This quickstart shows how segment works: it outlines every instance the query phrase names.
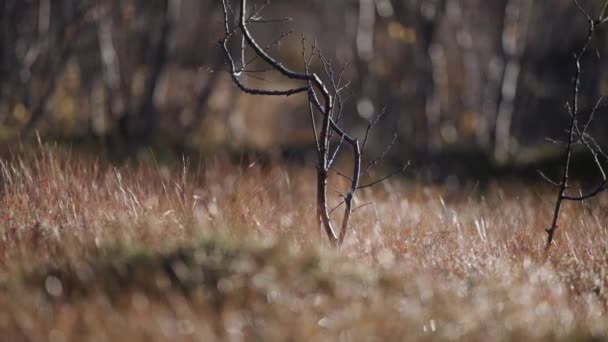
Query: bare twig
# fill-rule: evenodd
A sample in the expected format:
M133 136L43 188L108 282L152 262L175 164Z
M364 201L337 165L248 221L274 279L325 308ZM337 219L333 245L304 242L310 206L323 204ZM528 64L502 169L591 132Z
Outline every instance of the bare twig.
M231 8L226 0L222 0L225 29L224 39L220 42L230 66L230 73L233 81L242 91L251 95L286 96L307 92L309 101L311 117L314 117L314 109L321 113L322 119L320 130L317 134L315 121L312 122L317 144L317 215L320 219L332 244L339 246L343 241L346 233L351 212L352 201L358 186L360 175L361 154L358 140L352 137L339 127L332 117L334 109L335 91L333 95L318 75L309 70L314 50L309 59L305 59L305 72L297 72L288 68L268 54L267 49L263 49L254 38L248 28L248 21L252 18L247 16L247 0L240 0L240 12L238 24L238 30L242 35L242 39L255 55L266 63L269 67L290 79L302 81L307 85L284 90L252 88L244 84L240 78L244 69L239 70L228 47L228 41L237 30L231 30L228 12ZM327 192L328 172L335 157L329 157L329 143L331 131L336 134L345 142L351 146L353 154L353 173L350 190L344 197L345 208L340 232L337 234L331 222L327 208ZM256 12L254 16L256 20L260 12ZM322 103L319 98L317 94L321 95ZM240 47L244 50L245 46Z
M268 50L289 35L284 34L263 49L248 29L248 23L273 23L277 22L262 19L260 13L264 6L258 8L254 6L252 15L247 16L247 0L239 0L240 11L236 24L231 24L228 12L237 14L226 0L222 0L225 29L224 37L219 43L226 57L233 82L242 91L251 95L276 96L287 96L306 93L308 97L310 118L316 144L317 160L317 216L331 243L336 246L341 245L348 231L350 218L353 211L352 204L357 190L361 189L360 184L362 154L359 141L337 125L343 113L345 98L340 94L349 86L348 82L344 83L343 78L348 63L345 63L338 73L334 71L331 60L326 60L314 40L311 52L307 55L305 40L302 36L302 57L304 61L304 72L293 71L269 54ZM291 80L301 81L304 85L282 90L251 87L242 82L241 77L249 75L246 66L257 59L262 60L270 70L274 71ZM328 212L327 195L328 177L330 170L350 181L349 192L340 195L343 200ZM348 176L332 167L344 144L350 146L352 153L352 175ZM240 51L242 61L245 61L245 48L250 50L254 53L250 60L242 63L243 67L237 68L235 60L228 46L229 39L240 33L241 42ZM343 215L339 233L333 226L330 216L336 210L344 205ZM310 70L314 58L318 58L328 80L327 84L315 73ZM384 151L368 165L367 171L387 154L388 150L394 145L397 135ZM364 142L364 147L367 142L370 130L384 114L384 110L368 127ZM379 183L404 170L404 167L383 178L364 186L368 187ZM332 152L330 142L334 133L340 139ZM320 115L321 120L317 124L316 115Z
M542 178L546 181L552 185L553 185L559 188L561 185L555 181L551 179L544 173L540 170L537 170L537 171Z
M281 34L280 36L270 43L265 46L263 50L267 51L280 44L280 42L288 37L292 34L293 34L293 30L291 30ZM259 57L260 56L256 55L255 56L248 60L247 62L243 63L243 65L242 69L244 69L259 58Z
M343 135L340 139L340 140L335 148L334 152L331 157L328 163L329 166L331 167L333 164L341 147L343 142L344 142L344 138Z
M367 167L365 171L365 173L369 172L370 169L377 165L379 161L381 161L395 144L397 141L397 137L398 139L397 133L395 133L392 140L378 156L374 159L369 162Z
M574 0L574 3L579 12L587 19L588 25L588 30L587 37L583 45L574 55L576 68L571 93L571 98L567 105L570 121L567 132L568 137L564 154L563 167L561 179L559 183L552 181L541 173L543 177L558 188L553 216L550 227L546 229L547 235L545 250L545 260L548 256L548 252L550 247L553 242L555 232L558 227L558 221L562 203L564 200L573 201L583 201L597 195L608 188L608 180L600 159L600 157L603 153L597 144L587 133L595 114L603 103L603 97L599 99L590 114L582 129L579 129L578 120L583 113L579 111L579 98L582 70L581 65L582 57L586 54L592 40L600 26L606 22L605 13L608 6L608 1L605 2L601 13L597 20L593 19L591 15L582 7L578 0ZM595 163L602 177L602 181L597 184L594 188L585 193L580 190L579 195L571 196L566 193L569 187L570 170L572 155L572 146L580 141L592 155Z
M352 182L352 178L346 175L342 172L333 168L330 168L330 170L334 171L336 174L346 179L351 182Z
M359 206L354 209L353 208L353 212L359 211L358 210L370 205L371 205L375 204L372 202L368 202L366 203L365 203Z
M385 176L377 180L371 182L365 185L359 186L358 189L362 189L367 188L374 186L391 178L400 173L402 173L410 166L409 162L405 163L401 168L397 169Z
M364 138L362 148L362 152L363 154L366 148L369 136L371 129L375 127L378 122L386 113L386 108L383 108L380 112L376 117L375 119L369 121Z
M306 40L303 34L301 38L302 46L302 57L304 61L305 71L307 73L309 73L311 64L315 55L316 40L314 41L313 46L311 50L310 57L306 58ZM309 109L310 121L312 128L313 134L315 139L316 149L317 152L320 151L319 139L319 135L317 129L315 117L315 112L314 114L315 109L312 103L309 100ZM311 90L309 91L315 91L312 89L312 85L309 81L308 85ZM309 97L311 96L309 93Z
M329 215L331 216L333 213L334 212L343 205L345 204L345 201L341 201L340 203L330 210Z

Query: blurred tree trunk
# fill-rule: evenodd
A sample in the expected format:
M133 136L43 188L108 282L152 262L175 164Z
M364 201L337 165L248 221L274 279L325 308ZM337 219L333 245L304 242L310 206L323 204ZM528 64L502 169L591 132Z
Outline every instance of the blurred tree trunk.
M498 104L498 109L495 126L495 138L494 159L500 162L504 162L507 158L511 149L511 129L513 113L515 109L515 101L517 93L522 65L522 59L525 49L529 24L529 20L533 6L533 0L509 0L506 5L505 18L505 22L502 37L502 49L506 61L506 65L503 72L500 101Z
M441 145L440 128L440 122L442 110L442 90L446 93L446 67L445 52L443 48L437 41L437 33L444 17L445 7L446 0L437 0L435 1L427 1L424 10L421 9L420 39L422 48L425 55L425 73L422 88L424 92L425 109L426 121L427 145L430 150L435 150Z
M97 26L100 57L103 73L106 109L110 116L116 119L114 128L108 133L113 136L112 142L115 148L126 149L128 153L132 153L140 147L150 143L157 130L159 117L155 102L155 93L162 73L168 61L169 38L171 31L171 14L169 10L169 0L159 0L158 7L154 7L147 12L137 13L132 15L148 16L144 20L152 27L151 34L144 32L129 32L128 27L133 26L127 21L132 19L124 16L125 9L120 1L109 1L99 5L99 13ZM139 33L143 39L149 39L151 44L139 48L127 45ZM134 81L143 84L141 91L135 91ZM145 70L144 76L138 75L138 70ZM140 65L140 58L143 58L143 65Z
M143 93L139 102L139 106L133 109L119 119L118 125L121 133L125 139L130 145L134 144L138 146L149 143L157 127L158 119L158 114L154 102L154 96L160 75L167 61L168 47L168 39L170 28L169 0L161 0L161 22L158 30L155 34L155 44L147 62L148 73L145 79L145 84Z
M51 0L44 0L39 3L38 14L37 37L31 39L27 52L17 60L21 61L20 76L20 85L23 90L21 100L29 112L29 119L21 130L23 136L28 135L44 115L48 103L68 63L74 52L78 37L77 33L85 21L89 10L94 6L88 2L75 3L73 9L66 5L71 10L65 19L60 15L52 15L53 8ZM55 25L56 31L52 30L51 21L54 17L59 23ZM46 75L40 86L40 79L35 78L40 74ZM66 10L60 6L54 10L60 12Z

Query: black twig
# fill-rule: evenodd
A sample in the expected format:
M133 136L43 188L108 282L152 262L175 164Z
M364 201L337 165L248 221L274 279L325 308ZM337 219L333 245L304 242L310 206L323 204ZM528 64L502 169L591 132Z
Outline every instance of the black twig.
M552 185L553 185L559 188L560 186L560 184L555 181L551 179L545 174L540 170L537 170L537 171L542 178L546 181Z
M317 217L332 244L338 247L343 242L349 227L349 221L353 210L352 206L357 190L377 184L404 170L409 164L383 178L362 187L359 184L361 173L362 150L358 139L349 134L338 125L344 110L344 98L341 93L348 87L349 83L342 81L348 62L336 74L331 60L325 59L316 42L312 43L312 50L307 57L305 37L302 37L302 57L304 61L304 72L298 72L288 68L268 53L270 49L288 36L291 32L282 35L264 48L258 43L249 30L248 24L273 23L277 21L263 19L260 14L265 5L260 7L254 6L252 15L247 16L247 0L239 0L240 10L238 16L226 0L222 0L225 29L224 37L219 43L226 57L233 82L242 91L250 95L273 96L287 96L304 93L308 96L310 118L317 149ZM241 81L242 76L257 77L248 72L247 65L258 59L262 60L269 70L277 72L288 79L302 82L304 85L282 90L257 88L248 86ZM328 186L328 175L331 170L350 181L349 192L340 195L343 201L328 212L327 190ZM344 144L350 145L352 152L352 177L335 170L332 166ZM237 34L241 37L240 55L242 66L237 68L235 60L228 46L229 41ZM336 210L344 205L343 216L339 233L334 228L329 216ZM366 172L383 158L397 141L396 133L392 141L367 167ZM324 81L310 69L314 58L318 58L328 81ZM384 114L384 109L375 120L371 121L366 132L363 147L367 144L370 131ZM338 136L339 142L332 152L330 142L334 134ZM254 55L249 61L245 61L245 49ZM229 12L235 15L236 24L230 25ZM317 123L315 116L320 115L321 120ZM254 69L263 72L267 69Z
M375 204L372 202L368 202L366 203L365 203L359 206L354 209L353 208L353 212L359 211L358 210L370 205L371 205Z
M369 121L369 123L366 129L366 130L362 146L362 153L364 153L366 148L371 129L375 127L378 122L386 113L386 108L383 108L380 112L376 117L375 119Z
M571 201L583 201L597 195L608 188L608 180L600 159L603 153L593 138L587 133L590 126L596 113L602 104L603 96L598 100L593 108L590 112L589 116L581 131L578 124L579 117L584 113L579 112L579 100L582 69L581 65L582 57L586 54L592 40L600 26L606 22L605 13L608 7L608 1L605 1L602 11L598 19L594 20L590 14L582 7L578 0L574 0L574 3L579 12L587 19L588 25L588 31L586 39L583 45L574 55L575 71L570 100L566 105L570 116L570 122L567 132L568 137L564 154L562 175L559 183L553 181L549 179L541 173L541 176L558 188L551 226L544 230L548 233L545 249L545 259L547 258L549 249L553 242L555 232L558 227L558 221L562 203L564 200ZM580 190L579 195L572 196L566 193L569 187L570 170L572 155L572 146L578 143L582 143L585 147L593 156L595 164L599 171L602 177L602 181L597 184L594 188L585 193Z
M264 89L249 87L241 82L240 77L247 63L244 63L242 70L237 69L234 59L228 47L228 41L237 30L231 30L228 13L231 9L226 0L222 0L225 28L225 37L220 43L230 67L230 73L233 81L241 91L251 95L282 96L288 96L306 92L309 99L311 120L317 144L317 214L332 244L339 246L343 241L348 228L348 224L352 211L352 201L358 188L361 169L361 154L358 140L352 137L339 127L333 117L335 99L338 95L339 85L333 86L333 95L319 76L309 70L314 55L322 56L314 43L312 55L306 60L304 51L305 72L297 72L288 68L271 56L266 49L262 48L252 35L248 28L248 23L253 17L257 22L261 9L254 9L254 15L247 18L247 0L240 0L240 13L238 23L238 30L242 35L243 43L240 52L243 56L246 46L252 50L255 56L265 62L271 69L292 80L303 81L307 85L284 90ZM340 137L341 143L345 142L351 146L353 154L353 173L349 192L344 197L345 208L340 233L336 234L330 219L327 207L327 189L328 173L335 158L334 154L330 159L329 143L332 131ZM318 111L322 117L320 128L317 134L317 126L314 120L314 110Z
M395 144L397 141L398 136L397 133L395 133L392 140L377 157L369 162L367 167L365 171L365 173L369 172L369 170L375 166L382 160L383 160L386 155L391 149Z
M358 189L362 189L372 187L387 180L400 173L402 173L410 166L410 162L405 163L401 168L397 169L385 176L377 180L371 182L365 185L359 186Z

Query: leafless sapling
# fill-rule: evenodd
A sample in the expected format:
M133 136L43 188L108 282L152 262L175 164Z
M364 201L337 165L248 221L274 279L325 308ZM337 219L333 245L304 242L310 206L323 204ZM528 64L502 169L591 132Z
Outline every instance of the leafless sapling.
M219 43L225 54L231 77L235 85L242 91L250 95L271 96L289 96L297 94L307 94L312 128L316 144L317 166L317 211L316 216L333 246L340 246L343 242L349 227L349 222L353 210L353 200L357 191L362 188L374 185L388 177L383 178L366 185L359 185L362 172L362 153L365 149L370 130L377 123L377 119L370 122L362 146L357 138L352 136L338 125L344 106L344 98L340 95L347 86L343 82L344 67L340 72L335 72L330 61L324 58L316 43L312 44L312 52L307 54L304 37L302 40L302 56L304 60L304 72L298 72L292 70L270 55L267 51L290 33L283 34L274 42L264 47L260 45L249 29L249 25L263 23L270 24L285 20L261 19L260 13L267 4L260 6L251 6L251 14L248 14L248 5L246 0L238 0L238 6L233 6L226 0L222 0L225 35ZM347 193L342 195L343 201L339 204L344 206L343 216L339 232L333 225L328 208L328 177L331 170L335 170L332 166L343 144L349 145L352 153L352 174L348 176L336 170L340 175L349 180L350 185ZM240 78L247 76L259 78L259 72L277 72L288 79L301 82L302 86L282 90L276 89L263 89L249 86ZM314 58L318 58L329 81L323 81L319 75L310 69ZM236 36L240 36L239 54L234 56L228 43ZM262 60L266 69L256 70L248 69L252 60ZM387 153L383 151L378 157L370 162L365 172ZM334 148L329 144L334 135L339 140ZM253 57L247 60L246 53L252 53ZM320 116L320 123L316 123L316 116ZM395 139L388 147L394 145ZM402 171L405 166L397 170Z
M548 252L553 241L555 233L558 227L558 221L563 201L583 201L599 194L608 188L608 179L603 164L608 160L608 156L604 153L599 145L589 132L590 127L597 111L601 108L604 97L600 97L593 108L589 112L581 111L579 107L580 89L582 70L581 64L582 59L589 50L592 40L599 30L608 20L607 12L608 8L608 0L604 4L600 15L596 18L592 17L587 10L582 7L578 0L574 0L575 5L580 13L586 18L588 25L587 37L581 48L574 53L575 71L571 92L571 97L567 103L568 112L570 116L569 125L566 131L567 136L563 156L561 180L557 183L541 173L544 178L557 188L557 193L551 226L545 229L548 234L545 249L545 259L548 255ZM573 150L576 145L581 145L590 153L601 176L601 180L585 192L581 190L575 195L569 193L570 186L569 182Z

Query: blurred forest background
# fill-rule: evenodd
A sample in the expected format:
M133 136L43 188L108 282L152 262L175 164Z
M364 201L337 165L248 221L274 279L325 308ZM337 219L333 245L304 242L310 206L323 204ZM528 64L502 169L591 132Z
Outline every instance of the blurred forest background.
M575 8L571 0L534 1L530 0L398 0L298 1L276 0L261 13L267 19L290 17L293 21L256 24L254 33L265 44L272 44L272 54L290 66L302 69L301 33L311 42L315 37L324 54L339 66L348 61L345 77L351 84L345 125L362 135L369 119L384 108L388 111L372 144L377 151L383 148L397 129L399 146L391 151L393 160L424 159L450 151L475 154L495 164L538 159L545 154L533 151L553 151L547 138L560 139L568 118L565 105L571 90L574 51L584 43L587 29L585 19ZM43 138L103 146L115 152L128 156L149 145L176 151L306 151L313 148L305 97L266 98L243 95L232 85L217 42L223 35L221 4L218 0L1 0L0 13L0 138L6 147L18 140L32 139L38 131ZM590 108L608 88L608 38L604 32L592 44L593 52L584 58L581 108ZM608 124L602 109L595 122L596 135L603 138ZM276 88L285 81L250 77L250 81ZM587 8L601 9L601 1L580 1ZM292 30L278 45L272 43Z

